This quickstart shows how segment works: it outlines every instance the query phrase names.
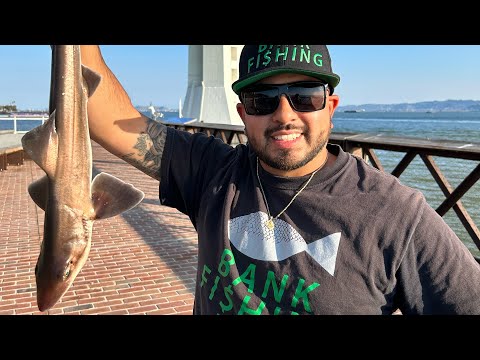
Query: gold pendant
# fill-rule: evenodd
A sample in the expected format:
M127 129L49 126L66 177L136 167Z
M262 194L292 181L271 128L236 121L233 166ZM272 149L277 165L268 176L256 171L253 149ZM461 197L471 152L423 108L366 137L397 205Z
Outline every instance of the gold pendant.
M271 218L266 221L266 225L268 229L273 230L274 226L274 223L272 218Z

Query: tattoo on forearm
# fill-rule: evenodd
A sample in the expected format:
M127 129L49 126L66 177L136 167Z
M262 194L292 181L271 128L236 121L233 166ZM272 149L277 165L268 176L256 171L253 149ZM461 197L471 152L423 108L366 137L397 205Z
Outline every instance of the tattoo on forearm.
M152 177L158 180L160 179L160 174L159 172L164 146L166 139L167 126L150 119L147 122L147 127L146 132L142 132L138 137L137 142L133 147L138 151L122 156L122 159L126 161Z

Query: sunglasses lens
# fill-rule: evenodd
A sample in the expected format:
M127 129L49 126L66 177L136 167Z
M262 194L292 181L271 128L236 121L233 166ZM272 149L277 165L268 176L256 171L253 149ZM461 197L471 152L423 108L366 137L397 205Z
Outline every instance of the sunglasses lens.
M247 114L252 115L266 115L275 112L279 104L280 99L279 94L285 93L289 99L290 104L295 111L304 112L311 112L323 109L325 105L325 88L323 84L318 82L302 82L286 85L258 85L243 92L241 96Z
M291 103L293 107L296 111L303 112L310 112L319 110L323 109L325 100L325 93L323 85L306 84L301 86L289 86L288 96L290 97Z
M275 88L260 87L250 91L244 92L243 97L246 112L250 115L266 115L274 112L278 106L279 103L278 90L279 89Z

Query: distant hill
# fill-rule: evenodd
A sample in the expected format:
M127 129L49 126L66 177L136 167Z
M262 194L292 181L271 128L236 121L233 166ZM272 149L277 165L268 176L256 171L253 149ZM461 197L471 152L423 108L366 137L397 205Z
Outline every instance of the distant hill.
M470 100L447 100L443 101L431 101L412 103L388 104L374 104L352 105L339 106L337 111L355 111L378 112L467 112L480 111L480 101Z

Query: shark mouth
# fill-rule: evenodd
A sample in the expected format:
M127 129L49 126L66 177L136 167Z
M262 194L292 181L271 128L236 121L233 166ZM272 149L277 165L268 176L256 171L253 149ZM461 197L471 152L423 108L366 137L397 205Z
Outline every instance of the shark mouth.
M314 241L308 244L303 238L291 225L280 219L275 219L275 227L271 229L264 225L268 219L267 213L257 212L244 216L242 216L229 220L228 234L230 241L238 251L247 256L256 260L271 261L281 261L304 251L311 256L314 260L332 276L334 275L337 254L341 236L340 232L334 233L320 239Z

